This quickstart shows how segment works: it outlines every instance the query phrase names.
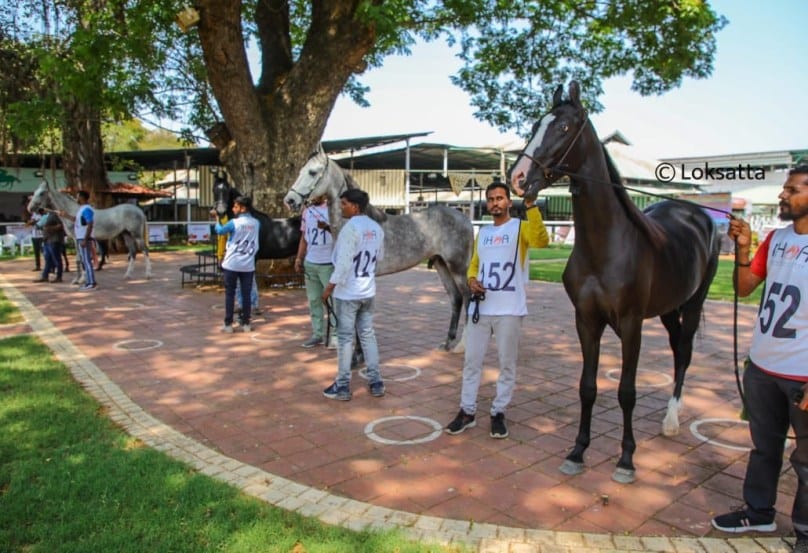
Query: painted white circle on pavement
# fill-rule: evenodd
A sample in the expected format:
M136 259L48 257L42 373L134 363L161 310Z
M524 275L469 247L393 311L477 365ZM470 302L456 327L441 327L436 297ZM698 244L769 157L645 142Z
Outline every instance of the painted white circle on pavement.
M441 424L434 420L429 418L416 416L389 416L377 419L367 424L364 431L367 437L377 442L388 445L410 445L429 442L434 440L442 434L443 428ZM407 440L393 440L381 437L373 431L378 424L397 420L412 421L420 422L432 428L434 430L424 437Z
M708 418L694 421L690 426L691 433L699 440L716 446L733 450L746 452L751 450L749 447L728 444L706 437L699 431L699 427L703 424L716 423L740 424L748 426L748 422L737 419L715 418Z
M637 386L652 387L660 387L667 386L673 383L673 378L667 373L661 373L653 370L645 369L637 369L638 373L642 372L649 373L662 378L664 382L653 384L645 383L637 384ZM621 369L611 369L606 372L606 376L608 379L619 383L620 377Z
M163 342L159 340L134 339L117 342L114 346L116 349L128 351L142 351L159 348L163 346Z
M302 335L300 334L294 334L286 332L274 333L271 335L265 335L260 332L253 332L249 334L253 341L264 343L271 343L284 342L296 340L303 340Z
M110 306L104 307L104 310L109 311L124 311L142 309L146 306L139 303L130 303L128 304L122 304L114 306Z
M400 382L411 380L417 378L422 373L420 368L407 365L389 364L381 364L381 368L383 380L388 381L386 380ZM392 368L403 368L414 371L411 376L397 377L390 377L386 376L387 371ZM367 380L368 379L367 372L367 367L365 367L356 372L359 376Z

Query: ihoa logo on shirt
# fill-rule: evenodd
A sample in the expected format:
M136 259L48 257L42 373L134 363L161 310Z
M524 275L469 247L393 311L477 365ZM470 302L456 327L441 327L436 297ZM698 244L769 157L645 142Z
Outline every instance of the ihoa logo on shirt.
M510 244L510 234L503 234L501 235L489 235L484 237L482 244L484 246L504 246Z
M781 258L787 261L799 261L808 262L808 247L801 247L795 244L789 244L787 240L786 240L772 244L772 259Z

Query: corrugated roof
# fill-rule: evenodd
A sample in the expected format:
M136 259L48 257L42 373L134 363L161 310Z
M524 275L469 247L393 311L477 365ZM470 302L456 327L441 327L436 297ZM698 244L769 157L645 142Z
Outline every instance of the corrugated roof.
M732 193L733 199L742 198L754 205L778 205L780 201L778 197L783 188L782 185L767 184L749 188Z
M624 179L651 182L663 186L671 182L675 183L686 184L690 186L702 186L710 184L708 181L692 179L684 179L681 172L681 167L671 164L669 169L673 171L673 178L669 181L664 183L659 181L655 171L662 162L660 160L644 154L635 147L614 140L605 144L605 147L616 166L620 175Z
M190 157L190 166L209 165L220 165L219 152L216 148L179 148L175 149L151 150L143 150L120 152L109 152L105 154L105 158L110 164L113 158L118 161L132 162L146 170L165 170L185 167L186 161L184 156ZM322 145L326 153L333 154L352 151L357 151L404 141L410 139L430 135L430 131L425 132L385 135L323 141ZM42 155L35 154L18 155L19 167L38 168L42 165ZM61 167L61 156L56 155L56 165Z
M445 155L449 171L468 171L472 170L489 172L499 171L501 159L501 151L493 148L478 148L453 146L448 144L428 143L421 143L410 146L410 170L415 171L443 171ZM406 147L386 151L355 156L336 160L343 168L365 169L405 169ZM506 166L513 161L514 155L506 153Z

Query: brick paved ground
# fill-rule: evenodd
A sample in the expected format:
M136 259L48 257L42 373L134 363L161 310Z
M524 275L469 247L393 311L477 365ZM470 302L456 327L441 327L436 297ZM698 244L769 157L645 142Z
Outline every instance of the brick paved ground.
M489 438L487 416L496 377L496 348L492 341L480 398L479 426L455 437L439 431L457 412L462 356L434 350L448 327L449 304L434 272L420 269L380 278L376 324L388 394L382 399L370 397L360 372L354 379L354 400L345 403L326 400L320 393L335 374L335 353L322 347L307 351L298 346L310 334L304 290L261 290L262 316L255 321L254 333L219 334L223 312L221 291L180 288L179 266L195 261L190 253L153 254L155 279L123 281L125 260L119 255L98 275L99 291L83 294L69 284L34 284L29 260L3 261L0 284L23 308L29 323L0 328L0 336L33 329L45 339L123 426L149 443L273 503L350 527L398 525L418 538L471 542L484 552L610 550L677 551L788 551L789 517L778 514L779 530L773 535L728 540L709 526L711 515L738 505L749 437L737 417L740 407L732 370L732 305L709 301L687 380L680 435L668 439L659 433L670 390L671 361L664 330L657 321L646 321L640 366L635 421L637 482L620 486L610 479L618 454L623 422L616 396L620 344L608 330L603 343L592 439L584 474L570 478L557 471L577 432L580 356L569 303L560 285L530 282L529 316L525 319L517 389L507 415L511 437L502 441ZM779 511L789 513L796 479L786 462L778 502ZM741 305L740 351L746 351L754 308Z

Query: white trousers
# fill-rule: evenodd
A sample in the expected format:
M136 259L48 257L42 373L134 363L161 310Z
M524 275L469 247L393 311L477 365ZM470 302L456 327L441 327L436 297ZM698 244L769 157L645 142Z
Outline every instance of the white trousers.
M500 370L496 386L496 394L490 410L492 416L498 413L504 413L512 398L516 377L516 367L523 316L489 316L481 315L477 323L467 322L465 358L463 370L460 407L468 414L475 414L477 407L477 396L482 377L483 363L488 347L491 335L495 335Z

